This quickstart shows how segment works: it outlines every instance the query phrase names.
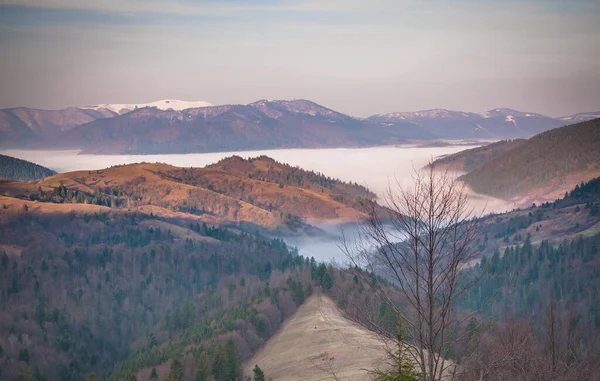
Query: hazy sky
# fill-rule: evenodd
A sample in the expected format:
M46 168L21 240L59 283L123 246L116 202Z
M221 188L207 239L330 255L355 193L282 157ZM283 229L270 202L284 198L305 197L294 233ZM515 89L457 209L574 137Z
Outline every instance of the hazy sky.
M436 108L479 111L503 106L555 116L600 109L600 0L479 0L375 0L365 1L343 0L219 0L0 0L0 108L19 106L49 108L106 103L141 103L166 98L209 101L216 104L252 102L261 99L305 98L357 117L378 113Z

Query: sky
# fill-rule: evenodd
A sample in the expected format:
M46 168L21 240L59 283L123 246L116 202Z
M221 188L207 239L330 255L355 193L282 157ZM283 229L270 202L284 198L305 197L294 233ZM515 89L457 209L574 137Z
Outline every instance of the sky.
M439 108L474 112L504 107L556 116L600 110L600 1L596 0L294 0L0 0L0 108L22 106L50 109L106 103L144 103L166 98L207 101L216 104L248 103L263 99L308 99L350 115L363 117L381 113Z

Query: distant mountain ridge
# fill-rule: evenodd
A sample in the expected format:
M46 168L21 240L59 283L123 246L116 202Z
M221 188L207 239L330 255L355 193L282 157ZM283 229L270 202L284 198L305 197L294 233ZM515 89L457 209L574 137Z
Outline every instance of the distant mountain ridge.
M367 119L373 123L390 129L415 131L412 133L417 136L419 131L423 131L437 138L452 139L486 138L491 139L522 138L529 137L543 131L564 125L565 121L534 113L524 112L508 109L498 108L481 113L461 112L439 109L411 112L399 112L373 116Z
M190 102L168 99L145 104L108 104L52 111L29 109L14 109L0 110L0 148L80 149L85 153L112 154L148 154L209 152L288 148L329 148L389 145L441 139L504 139L527 138L544 131L564 125L571 120L583 120L594 117L595 113L584 113L562 118L553 118L534 113L498 108L481 113L463 112L439 109L410 112L397 112L358 119L306 100L262 100L245 105L212 105L206 102Z
M7 148L17 148L30 146L61 135L65 132L75 127L98 119L111 118L118 114L106 109L96 110L88 110L72 107L60 110L43 110L20 107L15 108L0 110L0 147Z
M580 122L589 120L597 118L600 118L600 111L596 112L588 112L580 113L569 116L562 117L558 118L558 119L571 122Z

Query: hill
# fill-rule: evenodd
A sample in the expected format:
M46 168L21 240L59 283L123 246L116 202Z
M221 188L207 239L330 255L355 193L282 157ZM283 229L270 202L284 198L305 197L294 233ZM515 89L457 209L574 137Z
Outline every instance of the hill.
M437 159L430 164L437 170L444 170L464 172L469 172L479 167L489 161L517 147L525 141L524 139L515 139L511 140L504 140L483 146L466 150Z
M103 205L118 209L144 210L163 215L181 213L192 219L212 224L242 225L281 234L311 234L317 232L305 223L310 222L337 219L348 221L356 221L364 215L361 209L362 200L374 198L374 194L361 186L349 184L314 173L278 163L267 157L246 160L233 156L207 168L180 168L162 164L136 164L113 167L98 171L78 171L59 174L39 181L34 184L21 184L14 182L0 183L0 193L19 198L47 202Z
M332 372L342 380L371 380L368 370L383 366L382 362L386 355L386 350L383 340L374 333L346 318L329 296L315 293L309 297L293 316L286 321L279 330L245 365L245 374L251 374L255 365L259 366L269 378L282 381L332 379Z
M31 162L0 154L0 178L5 178L14 180L27 181L38 180L55 174L57 172Z
M600 118L543 132L533 137L459 178L477 192L508 200L514 200L517 204L524 205L534 202L552 201L560 197L570 190L578 183L597 177L600 173Z

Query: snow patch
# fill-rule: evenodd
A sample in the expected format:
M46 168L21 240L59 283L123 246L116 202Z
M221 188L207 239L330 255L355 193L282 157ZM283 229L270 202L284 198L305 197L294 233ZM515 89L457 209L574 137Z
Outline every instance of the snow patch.
M505 119L506 123L507 122L513 123L516 127L517 126L517 122L516 121L512 115L507 115Z
M107 109L117 113L122 114L136 109L137 108L152 107L161 110L170 110L168 109L179 111L192 108L210 107L214 105L204 101L185 101L170 99L165 99L153 102L136 104L103 104L92 106L80 107L83 109L91 109L96 110L103 109Z

